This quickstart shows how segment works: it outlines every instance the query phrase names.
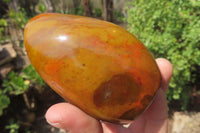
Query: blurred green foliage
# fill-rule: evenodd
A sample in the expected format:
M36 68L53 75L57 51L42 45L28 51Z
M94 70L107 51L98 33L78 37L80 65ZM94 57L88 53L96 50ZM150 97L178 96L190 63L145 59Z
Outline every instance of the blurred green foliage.
M8 24L7 20L2 18L1 20L0 18L0 42L5 41L6 37L4 36L6 28L7 28Z
M75 10L75 8L73 8L67 13L70 14L74 14L78 15L83 16L84 12L84 10L83 6L79 6L77 9L76 13Z
M16 26L16 28L19 28L24 29L25 25L29 20L29 17L27 15L25 10L23 9L25 8L20 8L19 6L19 12L17 12L14 10L13 9L9 10L9 14L8 14L10 19Z
M69 11L63 10L65 11L61 11L61 9L56 9L57 14L58 13L71 14L83 16L84 12L84 8L81 6L80 5L77 9L73 8L72 7Z
M10 2L10 0L2 0L5 2Z
M29 87L29 83L31 83L27 80L25 80L15 72L13 71L12 71L8 74L7 79L3 80L2 88L3 87L5 89L2 89L6 92L7 92L12 95L16 95L23 94Z
M124 14L120 11L113 11L113 16L116 20L121 22L125 22L125 18Z
M32 83L36 83L37 84L41 87L45 85L44 81L43 80L40 76L36 71L34 67L31 65L28 66L22 70L21 78L22 77L24 79L32 81Z
M24 93L30 88L31 84L37 84L41 87L45 84L43 80L36 71L32 65L29 65L23 69L21 74L19 74L16 72L12 71L7 75L7 79L4 79L2 84L2 88L0 88L0 116L3 115L3 109L7 108L10 103L10 99L9 96L14 95L19 95Z
M101 17L102 15L102 9L98 8L96 8L95 7L94 12L95 17Z
M0 90L0 116L3 115L3 110L7 108L10 103L10 101L9 97L2 92L2 90Z
M38 8L41 13L44 13L46 10L46 6L45 5L41 3L41 4L38 5Z
M0 19L0 26L7 26L8 25L6 20L4 19Z
M164 57L170 60L173 65L174 69L173 77L172 77L169 89L168 88L167 97L169 102L174 99L175 100L179 100L182 106L182 110L187 109L188 101L189 103L190 93L197 78L198 66L200 66L200 0L172 0L168 1L164 0L135 0L128 3L128 9L127 7L128 15L128 20L129 31L141 40L147 48L151 51L155 58L160 57Z
M20 127L20 125L12 119L10 120L9 121L9 125L6 126L5 129L9 130L9 133L19 133L19 131L18 131Z

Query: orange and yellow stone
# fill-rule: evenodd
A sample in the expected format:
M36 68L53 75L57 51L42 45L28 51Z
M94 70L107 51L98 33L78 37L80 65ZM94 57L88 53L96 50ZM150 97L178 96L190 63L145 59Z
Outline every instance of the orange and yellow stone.
M155 61L152 56L139 40L127 31L114 24L100 20L92 18L70 15L51 13L45 13L37 16L31 19L26 26L24 34L25 46L30 60L37 71L46 82L52 88L65 99L71 103L77 106L88 114L98 119L112 122L125 123L134 119L144 111L152 101L153 98L160 85L161 79L160 72Z

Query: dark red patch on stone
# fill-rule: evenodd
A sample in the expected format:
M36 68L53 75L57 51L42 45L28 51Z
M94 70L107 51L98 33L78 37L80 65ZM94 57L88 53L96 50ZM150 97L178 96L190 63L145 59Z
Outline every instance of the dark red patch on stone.
M144 111L142 109L138 109L134 108L132 109L131 109L122 114L119 118L120 119L128 120L132 120L136 117L134 116L137 116L142 112Z
M103 106L112 106L119 105L130 104L137 100L139 92L141 91L140 88L131 76L131 74L127 73L122 74L115 75L108 81L103 83L98 87L94 93L94 95L93 100L95 105L100 107Z

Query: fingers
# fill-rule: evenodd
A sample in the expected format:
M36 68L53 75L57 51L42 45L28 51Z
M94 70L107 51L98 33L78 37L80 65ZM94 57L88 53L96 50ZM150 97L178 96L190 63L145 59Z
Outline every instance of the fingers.
M171 64L168 60L160 58L156 60L156 61L160 70L162 79L161 84L161 88L160 88L155 96L154 100L150 107L146 110L142 116L141 116L136 120L133 123L129 128L137 132L154 133L167 133L167 121L168 115L167 102L165 94L167 90L168 86L169 83L173 72L173 68Z
M68 132L71 133L102 133L102 128L99 122L95 119L89 116L83 112L78 108L68 103L60 103L55 105L54 105L47 110L46 116L47 122L53 126L64 129Z
M171 63L167 60L163 58L158 58L156 61L160 70L162 79L161 84L161 88L166 92L171 78L173 73L173 68Z
M159 89L152 104L145 113L149 115L147 115L149 119L154 120L158 120L162 119L167 118L168 114L167 109L167 103L165 94L173 72L173 69L171 64L168 60L160 58L156 60L156 61L160 70L162 79L161 84L161 89Z
M102 122L103 132L104 133L134 133L132 132L127 128L123 127L122 125L118 125L106 122Z
M152 104L147 110L145 113L146 118L146 131L150 130L154 132L163 133L167 132L167 123L168 113L166 96L166 91L168 87L173 71L173 69L171 64L168 60L160 58L156 60L157 63L161 73L162 79L161 85L161 89L159 89Z

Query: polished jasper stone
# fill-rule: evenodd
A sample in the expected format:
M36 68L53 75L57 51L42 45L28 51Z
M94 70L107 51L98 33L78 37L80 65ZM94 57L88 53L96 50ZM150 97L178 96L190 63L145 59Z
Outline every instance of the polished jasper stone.
M153 98L160 85L161 78L159 70L153 57L139 40L127 31L114 24L100 20L92 18L77 16L52 13L45 13L37 16L31 19L26 26L24 34L25 46L30 60L37 71L47 83L52 88L65 99L69 102L77 106L88 114L98 119L112 122L125 123L134 119L144 111L152 101Z

